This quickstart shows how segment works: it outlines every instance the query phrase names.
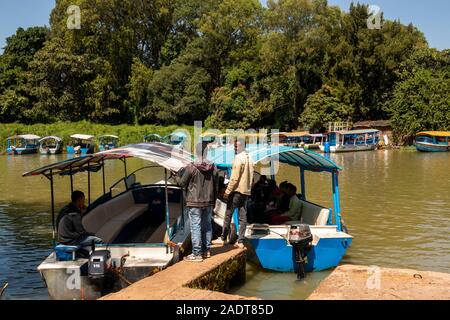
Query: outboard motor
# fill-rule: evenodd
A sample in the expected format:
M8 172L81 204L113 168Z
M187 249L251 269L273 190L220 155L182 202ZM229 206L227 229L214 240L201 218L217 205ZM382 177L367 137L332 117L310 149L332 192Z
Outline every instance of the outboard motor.
M98 250L100 251L95 251L90 255L88 265L88 274L89 278L95 282L105 282L111 276L112 272L111 254L109 250Z
M295 253L295 257L298 268L297 273L297 279L300 280L304 279L306 276L305 269L306 259L308 254L312 247L313 237L309 225L302 225L292 225L290 230L289 237L289 243L293 246Z

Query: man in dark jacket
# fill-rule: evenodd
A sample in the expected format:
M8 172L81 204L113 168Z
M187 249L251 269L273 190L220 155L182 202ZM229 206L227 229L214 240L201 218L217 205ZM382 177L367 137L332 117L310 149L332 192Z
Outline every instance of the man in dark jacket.
M71 245L85 247L90 246L93 240L97 244L101 244L103 240L92 234L87 232L82 225L82 216L86 210L84 193L80 191L76 191L72 193L71 201L73 201L62 209L56 221L58 236L58 242L65 245Z
M196 161L188 166L177 175L175 179L179 186L186 189L186 205L189 211L189 215L191 228L192 250L192 254L185 258L186 261L198 262L202 262L204 258L209 258L212 238L212 212L215 202L217 194L217 171L213 163L206 160L206 154L203 158L203 144L199 143L196 148Z

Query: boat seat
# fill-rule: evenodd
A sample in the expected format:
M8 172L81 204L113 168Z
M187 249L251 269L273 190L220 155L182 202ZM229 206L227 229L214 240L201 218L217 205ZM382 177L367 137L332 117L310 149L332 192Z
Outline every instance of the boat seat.
M93 233L102 239L106 243L110 243L118 236L120 232L125 226L148 210L148 204L135 204L133 194L131 191L111 200L89 212L83 219L83 224L86 230L87 231Z
M302 201L302 217L303 223L313 226L324 226L328 224L329 214L330 216L330 210L311 203L306 201ZM301 224L301 221L291 221L287 224Z

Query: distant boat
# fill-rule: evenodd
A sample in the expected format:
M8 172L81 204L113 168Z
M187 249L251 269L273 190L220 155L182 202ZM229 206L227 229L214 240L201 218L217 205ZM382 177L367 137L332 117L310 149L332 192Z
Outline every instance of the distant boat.
M62 152L62 139L58 137L54 136L47 136L49 137L45 137L40 140L39 141L39 150L40 154L47 155L51 155L58 154Z
M119 145L119 137L114 135L102 135L104 136L99 137L99 151L104 151L114 149L118 147Z
M450 131L444 132L432 131L427 132L422 132L417 134L415 141L416 149L422 152L446 152L450 151Z
M150 134L144 137L144 142L148 143L157 142L163 143L175 146L182 149L186 146L184 146L187 141L187 134L183 132L175 132L163 137L158 134Z
M72 140L66 148L68 154L80 154L82 155L91 154L95 152L95 146L94 139L95 137L91 135L79 134L75 134L70 137Z
M320 151L328 153L328 152L335 153L347 152L364 151L370 151L376 149L380 140L380 131L375 129L369 129L365 130L348 130L332 132L328 133L328 141L324 145L320 146ZM327 150L328 146L330 148Z
M30 154L37 153L39 145L37 141L41 138L39 136L30 134L25 135L18 135L11 137L7 138L7 154L11 155L15 155Z
M144 142L148 143L155 142L161 142L163 141L163 137L157 134L149 134L144 137Z
M282 146L299 147L310 150L317 150L323 145L327 138L327 136L323 134L311 134L308 132L281 132L283 133L272 134L272 144L277 144ZM279 140L275 143L276 138Z

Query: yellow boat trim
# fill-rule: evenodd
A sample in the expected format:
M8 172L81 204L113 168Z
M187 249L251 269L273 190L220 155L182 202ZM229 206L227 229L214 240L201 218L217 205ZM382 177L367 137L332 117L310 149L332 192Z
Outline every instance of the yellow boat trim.
M421 132L416 135L418 136L422 136L427 135L425 136L442 137L450 137L450 131L429 131L425 132Z

